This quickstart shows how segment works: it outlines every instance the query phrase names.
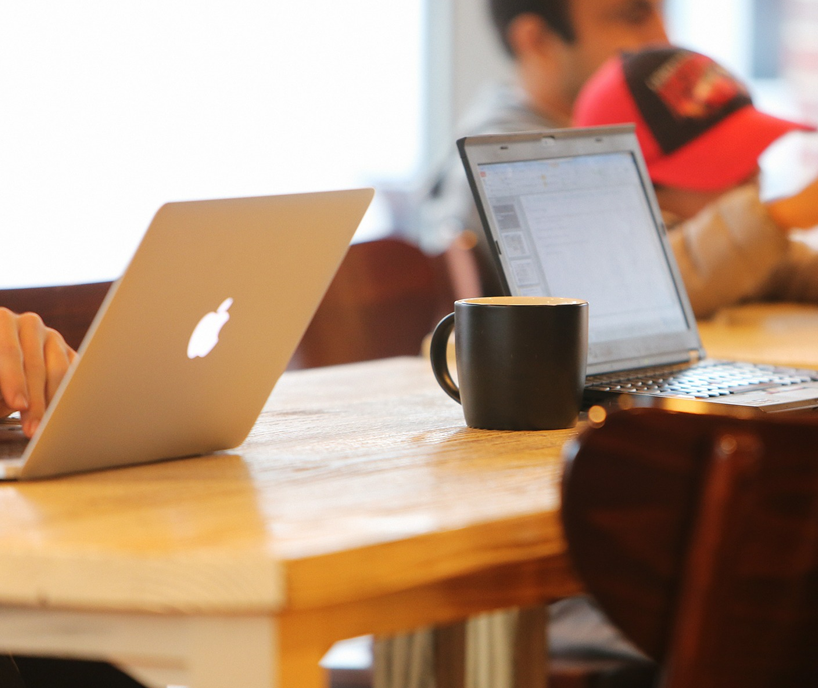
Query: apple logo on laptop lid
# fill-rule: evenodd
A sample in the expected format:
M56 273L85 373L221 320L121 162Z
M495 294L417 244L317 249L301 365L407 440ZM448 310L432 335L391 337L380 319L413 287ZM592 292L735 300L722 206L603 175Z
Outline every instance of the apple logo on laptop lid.
M233 298L226 298L215 312L209 312L198 322L189 340L187 351L188 359L207 356L217 344L219 339L219 333L230 317L228 310L233 304Z

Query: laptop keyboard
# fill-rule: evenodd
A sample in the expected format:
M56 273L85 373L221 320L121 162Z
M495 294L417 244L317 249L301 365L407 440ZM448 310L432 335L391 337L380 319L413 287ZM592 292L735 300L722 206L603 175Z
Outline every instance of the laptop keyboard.
M667 396L703 399L714 398L763 389L818 381L818 371L814 371L768 365L709 360L700 363L640 369L636 375L630 371L588 377L586 386L589 390L617 394L647 394L653 396Z

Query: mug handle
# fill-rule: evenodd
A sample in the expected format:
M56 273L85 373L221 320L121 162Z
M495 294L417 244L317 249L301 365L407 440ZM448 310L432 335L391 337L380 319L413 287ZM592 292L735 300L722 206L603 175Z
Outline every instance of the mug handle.
M435 378L443 390L454 400L461 404L460 392L451 375L448 364L448 343L449 337L454 327L455 314L451 313L443 318L436 327L433 333L430 344L430 359Z

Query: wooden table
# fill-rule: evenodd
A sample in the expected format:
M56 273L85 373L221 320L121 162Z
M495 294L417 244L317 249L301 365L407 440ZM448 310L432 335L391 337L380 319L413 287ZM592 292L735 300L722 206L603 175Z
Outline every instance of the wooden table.
M0 647L6 651L102 658L116 662L144 680L211 688L323 685L319 659L334 641L366 633L391 633L429 624L446 624L484 610L533 604L580 589L567 566L558 514L561 446L574 432L515 433L466 429L460 407L439 390L424 359L407 358L285 374L248 441L232 453L28 484L0 486Z
M531 433L490 432L466 429L460 408L438 389L425 360L408 358L285 374L248 441L232 453L30 484L0 485L0 648L9 651L107 659L120 664L144 680L206 688L318 687L324 681L318 660L333 641L366 633L392 633L430 624L447 624L488 609L532 605L580 590L568 567L558 513L561 446L575 431ZM818 309L799 307L748 307L732 310L701 327L710 354L818 367Z
M702 340L709 356L717 358L725 358L810 368L818 368L818 307L804 304L793 304L757 303L726 309L720 312L710 320L700 323L699 328Z

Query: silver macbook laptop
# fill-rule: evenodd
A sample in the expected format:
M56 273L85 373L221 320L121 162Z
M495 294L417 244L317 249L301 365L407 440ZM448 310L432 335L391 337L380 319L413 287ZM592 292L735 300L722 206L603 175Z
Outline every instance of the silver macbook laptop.
M170 203L159 209L124 275L112 287L79 351L80 355L64 380L33 439L25 447L20 431L2 430L0 474L3 478L30 479L208 453L238 446L248 434L322 299L372 198L372 188L341 191L251 198Z
M636 402L661 399L674 408L702 410L702 401L711 409L755 408L770 412L818 407L818 376L815 372L707 359L632 125L612 127L469 137L457 143L501 277L509 294L582 298L589 302L589 341L587 403L596 403L627 392Z

